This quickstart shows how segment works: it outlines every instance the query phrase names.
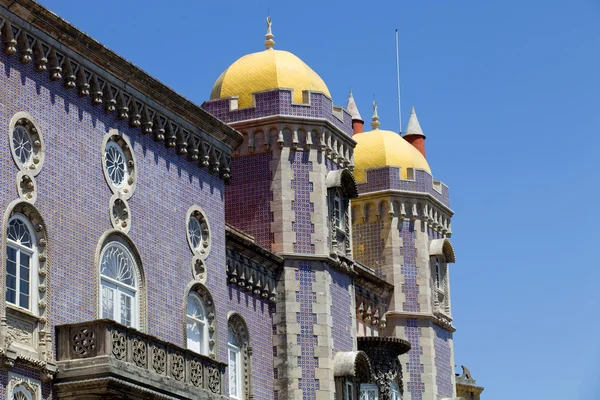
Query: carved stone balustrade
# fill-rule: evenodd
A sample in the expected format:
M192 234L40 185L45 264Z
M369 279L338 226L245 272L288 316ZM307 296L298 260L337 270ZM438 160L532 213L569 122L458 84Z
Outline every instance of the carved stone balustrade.
M109 320L102 319L77 324L61 325L56 327L57 358L58 372L55 378L55 392L60 400L87 397L121 397L131 399L223 399L225 364L185 349Z

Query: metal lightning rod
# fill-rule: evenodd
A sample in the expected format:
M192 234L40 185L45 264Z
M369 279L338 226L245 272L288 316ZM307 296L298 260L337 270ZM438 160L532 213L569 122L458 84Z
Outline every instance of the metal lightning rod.
M396 52L396 59L397 81L397 88L398 104L399 126L399 132L401 136L402 134L402 122L401 101L400 80L399 57L399 46L398 33L398 29L395 30Z

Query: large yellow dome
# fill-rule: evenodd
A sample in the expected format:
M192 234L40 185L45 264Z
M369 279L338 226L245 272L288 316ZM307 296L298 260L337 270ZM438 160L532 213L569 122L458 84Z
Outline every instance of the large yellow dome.
M407 168L413 168L426 170L431 175L431 171L426 159L416 148L403 138L396 132L386 130L374 129L374 130L357 134L352 137L357 143L354 153L354 159L355 167L353 173L357 182L366 182L366 169L371 168L377 168L387 166L392 166L401 167L401 179L407 179Z
M302 94L303 90L319 91L331 97L329 90L321 77L299 58L290 52L270 48L260 52L253 53L242 57L236 61L220 75L213 87L210 100L234 96L238 96L238 108L250 107L254 105L252 93L279 88L293 89L293 102L302 103L303 98Z

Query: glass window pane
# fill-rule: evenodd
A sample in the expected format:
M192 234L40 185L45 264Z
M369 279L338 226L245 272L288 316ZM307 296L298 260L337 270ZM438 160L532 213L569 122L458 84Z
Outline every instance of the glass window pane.
M19 296L19 306L24 308L29 309L29 295L27 294L21 293Z
M107 277L129 286L135 287L134 268L134 263L132 258L128 251L122 246L115 244L110 244L104 251L101 263L101 274Z
M120 316L120 322L127 326L132 326L132 311L131 307L132 303L132 298L125 294L121 293Z
M102 318L114 319L114 291L112 288L102 285Z
M198 353L202 353L202 345L201 338L202 340L201 330L200 330L197 322L192 319L188 318L187 321L187 348Z
M8 288L6 294L6 300L11 303L14 304L16 304L16 291L13 289Z
M239 380L238 373L238 360L239 354L237 350L230 348L229 351L229 388L230 396L237 397L239 396L239 391L238 384Z

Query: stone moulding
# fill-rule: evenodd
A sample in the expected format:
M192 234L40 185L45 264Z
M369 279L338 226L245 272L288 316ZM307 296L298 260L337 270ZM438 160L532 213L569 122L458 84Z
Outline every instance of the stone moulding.
M198 163L201 168L209 167L210 172L216 174L227 183L231 180L231 154L243 141L241 134L223 123L209 113L173 91L135 66L68 23L33 0L0 1L0 18L3 53L7 56L17 55L22 65L33 62L35 71L49 74L50 81L63 81L63 86L66 90L75 89L80 97L89 97L93 105L103 108L105 113L116 112L119 119L128 121L131 128L139 128L142 134L152 133L155 141L163 141L166 147L177 147L177 154L186 156L189 161ZM119 77L127 77L124 81Z
M200 398L213 399L222 398L224 391L224 382L225 364L166 342L152 336L109 320L103 319L93 321L56 326L57 344L57 363L59 371L55 378L56 386L60 399L75 396L82 390L92 389L95 394L124 393L131 393L133 398L140 397L147 398L149 392L152 398ZM133 386L128 382L139 382Z

